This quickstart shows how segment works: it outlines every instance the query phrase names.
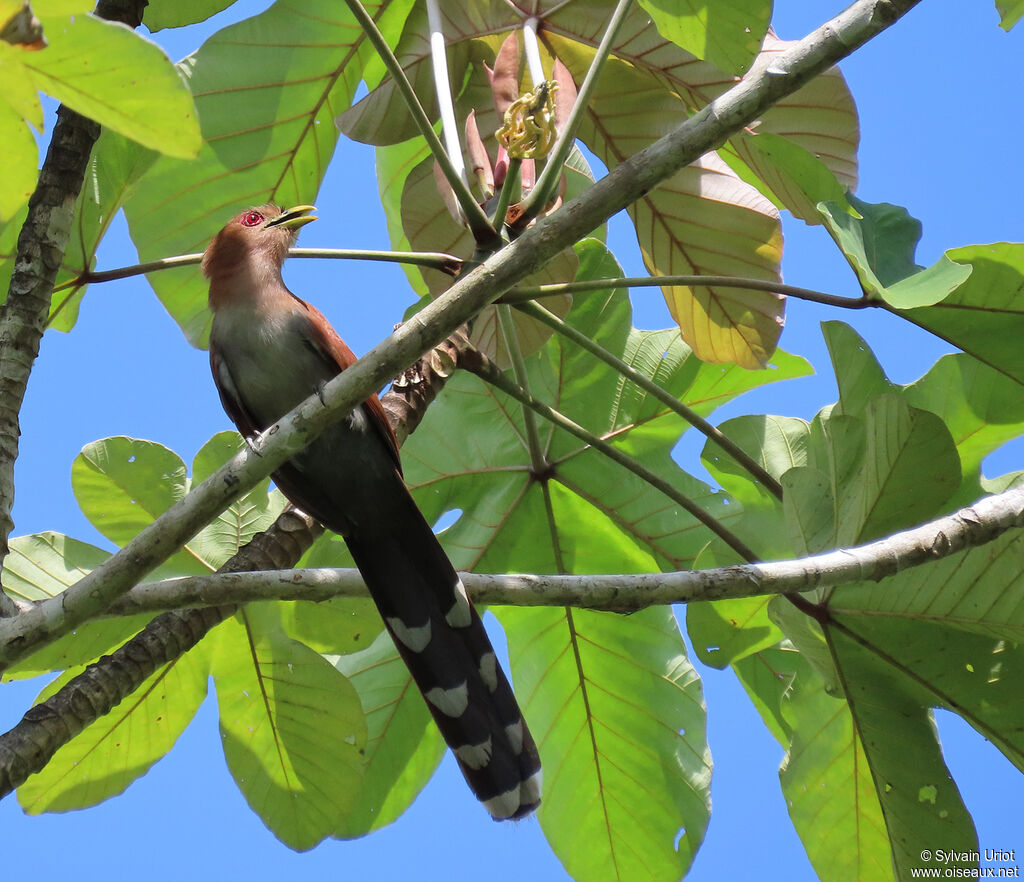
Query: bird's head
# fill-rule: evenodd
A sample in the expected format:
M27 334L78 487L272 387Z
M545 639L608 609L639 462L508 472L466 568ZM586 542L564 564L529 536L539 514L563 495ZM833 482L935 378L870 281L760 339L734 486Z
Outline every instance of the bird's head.
M213 239L203 255L202 271L211 282L211 297L215 285L231 279L261 282L280 277L280 270L290 248L295 244L299 228L317 219L310 213L316 210L314 206L300 205L286 210L272 203L239 211Z

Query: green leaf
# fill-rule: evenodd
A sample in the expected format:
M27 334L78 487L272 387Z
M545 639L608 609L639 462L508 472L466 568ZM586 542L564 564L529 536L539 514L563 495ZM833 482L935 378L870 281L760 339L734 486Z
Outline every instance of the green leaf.
M981 495L981 466L985 457L1006 442L1024 434L1024 404L1019 385L1009 378L965 354L943 355L923 378L905 387L905 398L913 406L934 412L943 420L952 435L960 458L963 481L960 491L951 503L951 508L968 504Z
M354 805L344 815L333 835L339 838L355 838L390 824L404 812L429 780L440 762L445 746L421 696L388 634L380 632L372 645L360 652L339 657L335 663L337 668L347 676L359 695L365 713L368 733L366 748L366 773Z
M236 0L150 0L144 12L143 23L152 34L167 28L176 28L204 21L232 5Z
M159 443L121 436L117 436L90 443L85 446L72 464L72 485L75 496L84 514L103 535L118 545L124 545L188 492L188 482L184 464L178 455Z
M742 658L774 646L783 635L767 614L769 597L753 597L688 605L686 616L687 628L698 659L714 668L723 668ZM742 514L732 527L748 541L761 559L787 558L794 555L779 502L709 440L702 453L702 462L720 485L743 505ZM806 464L809 430L806 422L793 418L748 415L724 422L718 428L777 479ZM697 562L697 569L745 562L720 540L714 539L702 552Z
M187 545L188 551L213 568L217 569L258 533L268 529L288 504L280 492L268 493L269 479L265 479L219 514L215 520L201 530ZM197 452L193 465L192 483L197 484L204 480L245 447L245 442L237 432L225 431L215 435Z
M362 598L337 597L326 601L316 603L308 601L281 602L282 626L289 636L309 646L321 654L354 653L368 647L383 630L383 621L372 601ZM346 566L355 566L350 560Z
M10 552L4 560L3 571L3 588L9 596L28 601L40 601L56 596L111 556L107 551L64 535L49 531L44 533L12 538L10 542Z
M4 88L0 95L0 106L5 105L21 119L41 134L43 130L43 110L36 87L29 70L24 64L25 52L5 41L0 41L0 70L3 74Z
M1024 643L1024 534L1012 531L986 545L896 574L882 583L860 583L845 587L834 595L831 602L834 608L849 616L860 610L866 615L891 616L895 621L908 620L939 624L955 622L957 628L1011 644ZM946 658L945 650L938 657Z
M740 659L733 663L732 668L755 708L760 714L767 728L781 745L787 746L792 736L792 728L783 710L790 697L796 677L796 666L806 667L797 650L785 642L779 645Z
M89 807L121 793L169 751L195 714L206 695L209 659L204 647L196 647L155 672L109 713L96 719L58 750L42 771L31 776L18 790L19 803L26 813L60 812ZM81 671L71 670L50 684L39 696L40 702L54 693Z
M971 245L949 251L947 256L958 263L971 266L972 272L967 281L936 305L900 311L900 315L961 349L1019 383L1024 385L1024 349L1016 344L1020 334L1024 331L1024 296L1024 245L1012 243L997 243L989 245Z
M783 495L783 506L788 532L796 556L802 557L831 548L836 536L835 503L832 486L828 475L816 468L808 467L796 467L782 477Z
M996 6L1001 17L1000 26L1006 31L1012 29L1024 16L1024 0L996 0Z
M345 5L328 0L279 0L263 13L220 30L181 65L194 95L205 142L196 161L187 162L161 157L125 205L131 235L143 261L202 250L233 213L247 206L270 201L285 205L313 202L338 139L334 118L349 105L367 64L376 56ZM203 345L209 330L207 287L197 266L155 274L148 279L159 297L193 345ZM385 36L393 46L412 0L384 0L363 5L384 29Z
M908 633L901 622L887 628L889 638L877 641L865 633L853 640L841 629L833 629L829 636L847 687L847 698L885 816L894 863L900 878L909 878L909 869L921 866L921 850L934 847L934 842L945 842L944 848L965 854L977 850L977 838L969 815L943 760L933 719L919 695L920 676L906 677L889 654L907 648L912 654L916 647L907 645ZM944 678L949 670L944 659L938 666ZM972 866L977 862L961 859L955 866ZM942 687L934 672L928 685Z
M1006 442L1024 433L1024 405L1018 383L967 355L961 354L942 356L924 377L903 387L890 382L867 344L852 328L842 322L824 322L822 326L840 389L840 407L832 409L831 414L863 414L872 398L889 393L901 392L906 402L915 408L932 412L941 418L952 436L961 464L962 483L956 494L946 504L953 509L968 504L984 492L981 483L981 465L984 458Z
M791 139L769 132L758 134L742 133L734 137L734 144L738 141L743 145L742 155L746 161L758 174L762 183L768 187L777 204L788 209L793 215L809 224L819 224L823 221L816 205L822 202L834 203L838 207L845 205L850 212L843 186L822 159Z
M851 195L847 205L826 203L819 206L827 228L856 274L866 297L882 299L898 309L930 306L945 299L966 281L972 269L945 256L926 270L914 264L913 255L921 235L921 224L900 207L888 204L871 204L860 201ZM861 217L856 217L848 211L851 205Z
M10 596L30 601L38 601L57 596L109 557L108 551L57 533L47 532L10 539L10 551L3 562L3 589ZM35 676L41 673L83 666L118 647L143 628L149 619L150 615L135 615L115 619L94 621L81 624L75 630L25 657L3 671L3 680L11 680Z
M710 755L705 741L704 704L699 679L686 657L683 642L670 609L658 607L624 617L606 613L554 609L504 610L501 617L508 633L514 680L545 765L545 794L538 813L545 835L569 873L577 880L608 879L679 880L689 866L703 838L710 809Z
M201 143L198 121L192 99L181 77L161 50L122 24L105 21L90 15L78 15L70 18L43 18L49 47L25 57L24 61L38 87L80 113L119 133L161 153L183 158L195 158Z
M250 806L278 838L295 850L308 850L333 832L341 816L353 809L363 776L367 726L358 696L348 680L318 654L285 636L267 622L272 617L250 606L219 628L213 674L217 692L221 733L227 766Z
M87 286L76 282L82 275L95 268L97 249L118 212L138 182L157 158L157 154L114 132L104 129L93 150L76 206L73 227L56 281L51 303L49 327L66 332L71 330L77 320L79 307Z
M746 71L759 51L771 18L772 6L771 0L743 0L726 4L710 5L692 0L640 0L640 5L652 18L660 34L698 58L710 61L727 73L739 75Z
M85 447L72 465L72 486L79 504L86 516L102 534L118 545L124 545L186 494L192 483L186 476L184 463L177 454L158 443L120 436L93 442ZM257 533L268 528L287 503L280 493L268 494L269 480L265 480L233 503L157 570L161 576L208 573L215 570ZM245 443L236 432L223 432L214 436L198 453L195 460L196 479L201 480L237 453Z
M862 415L873 398L898 390L896 386L889 381L877 359L865 341L855 330L845 323L836 321L825 321L821 326L832 364L840 394L839 408L832 411L837 414Z
M939 513L943 505L960 483L960 462L952 437L940 418L929 412L910 407L897 395L887 395L876 399L868 406L866 414L867 445L862 479L864 509L855 541L864 542L922 522Z
M629 208L647 268L655 275L706 274L778 280L782 243L779 215L774 205L737 177L716 154L710 153L662 182ZM783 299L774 293L741 288L665 286L662 292L685 340L704 361L734 362L748 368L761 368L770 360L782 328ZM578 135L611 168L673 128L687 115L682 99L665 89L663 81L613 57L608 61ZM584 76L594 53L563 38L550 35L551 46L578 81Z
M864 542L922 522L941 512L961 485L963 471L956 443L942 418L929 411L910 406L899 388L889 381L864 340L843 323L829 322L822 326L840 389L840 407L826 408L814 419L809 465L828 476L834 513L829 518L820 513L819 481L808 475L792 478L787 506L791 525L817 522L813 551ZM835 526L834 541L828 541L826 522ZM926 397L918 394L913 397L926 404Z
M869 882L892 879L890 844L876 782L848 704L825 691L822 681L797 653L787 653L781 674L788 685L781 711L792 737L779 776L791 818L820 879L862 880Z
M28 124L35 125L38 131L42 129L42 111L29 73L22 63L24 54L0 39L0 72L4 85L0 95L0 111L0 133L4 146L4 173L0 189L0 222L10 221L27 202L35 186L38 174L38 150Z

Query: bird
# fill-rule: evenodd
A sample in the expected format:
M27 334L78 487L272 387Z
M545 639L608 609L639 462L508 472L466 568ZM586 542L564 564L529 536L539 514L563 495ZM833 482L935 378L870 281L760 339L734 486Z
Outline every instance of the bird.
M523 818L540 804L542 773L538 750L480 618L460 579L404 483L396 440L377 395L373 395L273 472L274 482L292 503L343 537L396 646L472 791L495 820ZM254 439L356 360L355 356L321 312L286 288L281 269L301 227L317 219L310 204L288 208L267 204L240 211L216 234L202 256L202 272L209 282L209 304L212 314L209 350L211 369L223 408L244 437Z

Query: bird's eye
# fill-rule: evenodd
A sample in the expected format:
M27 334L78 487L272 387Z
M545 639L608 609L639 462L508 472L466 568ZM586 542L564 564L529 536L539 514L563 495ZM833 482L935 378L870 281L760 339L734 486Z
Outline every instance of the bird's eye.
M254 227L264 223L265 218L262 214L256 211L250 211L241 216L241 223L245 226L250 227Z

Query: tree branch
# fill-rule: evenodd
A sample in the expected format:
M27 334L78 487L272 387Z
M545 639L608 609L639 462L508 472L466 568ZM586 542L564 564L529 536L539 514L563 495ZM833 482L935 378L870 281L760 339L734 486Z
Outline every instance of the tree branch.
M431 268L457 277L464 263L463 259L441 252L407 252L349 249L291 248L288 257L301 258L359 260L400 263ZM55 292L86 285L112 281L169 269L200 264L203 255L199 253L172 256L139 264L99 271L86 270L75 278L55 288Z
M35 190L29 200L28 213L19 235L14 266L6 299L0 312L0 565L8 553L8 538L13 527L14 471L20 433L20 411L28 381L47 322L54 283L64 256L73 221L76 200L81 189L89 157L101 130L97 123L61 105L57 112L57 120ZM125 23L135 29L141 22L146 0L101 0L96 9L98 17ZM0 615L14 615L18 610L8 597L0 592Z
M339 420L396 373L445 338L508 289L682 167L723 143L732 134L749 124L780 99L793 92L895 22L920 0L858 0L847 10L766 63L757 64L746 77L671 132L617 166L611 173L551 215L539 220L516 240L466 275L383 342L283 418L251 448L239 454L140 533L120 551L65 592L14 618L0 620L0 665L10 663L104 609L162 561L221 510L314 439L325 427Z
M461 577L473 599L480 603L515 606L565 606L631 612L651 606L795 593L881 579L989 543L1010 530L1024 526L1024 487L1017 487L980 500L952 514L871 543L792 560L727 566L700 571L679 571L664 573L584 575L579 576L461 573ZM361 577L356 569L295 569L285 573L246 573L200 576L142 584L133 589L109 612L120 615L162 610L185 602L196 605L250 602L258 600L299 600L322 601L338 596L359 597L368 596Z
M618 287L633 288L694 285L761 290L846 309L863 309L871 307L885 307L884 301L873 300L863 296L855 298L841 296L764 279L695 274L684 274L649 277L629 277L556 283L536 286L516 287L502 296L498 302L514 305L553 295L581 293Z

